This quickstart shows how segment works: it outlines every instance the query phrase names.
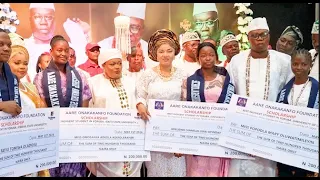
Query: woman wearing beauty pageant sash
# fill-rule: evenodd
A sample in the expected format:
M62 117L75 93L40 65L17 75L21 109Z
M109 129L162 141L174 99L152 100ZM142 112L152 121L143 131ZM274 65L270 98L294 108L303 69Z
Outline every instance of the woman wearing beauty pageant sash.
M197 58L201 66L201 69L199 69L192 75L183 81L182 90L182 94L183 100L198 102L223 103L229 103L232 95L235 89L232 83L231 84L229 75L225 68L215 66L215 63L218 57L216 47L212 44L208 42L204 42L199 45L197 51ZM201 156L191 155L186 155L187 172L187 176L192 177L226 177L228 174L230 159L226 158L212 157Z
M41 97L46 103L48 107L67 107L71 108L84 107L88 107L89 101L91 98L91 93L88 84L84 75L80 72L73 68L68 64L69 52L69 45L67 41L61 36L57 35L51 39L50 45L51 47L50 52L52 59L48 67L43 71L37 74L34 80L34 84L35 84ZM86 167L85 163L60 163L58 168L50 169L50 175L53 177L85 177L86 173Z
M13 116L15 116L21 113L21 102L20 98L18 81L15 75L12 73L10 68L7 62L9 59L12 51L11 48L11 42L10 38L8 34L5 30L1 29L0 30L0 111L10 114Z
M304 107L319 109L319 82L315 79L309 76L310 71L312 62L312 58L310 53L304 49L298 49L292 56L292 60L291 65L292 71L295 75L284 87L280 92L278 96L277 101L278 102L295 106L299 106ZM304 177L309 176L314 173L309 171L279 163L278 164L278 171L279 177Z

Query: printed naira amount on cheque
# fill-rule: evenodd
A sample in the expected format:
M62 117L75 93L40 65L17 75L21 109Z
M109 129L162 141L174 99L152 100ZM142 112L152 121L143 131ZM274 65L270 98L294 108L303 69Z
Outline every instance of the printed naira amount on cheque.
M155 151L177 153L189 154L206 156L231 158L248 159L254 159L247 154L217 145L224 121L225 114L227 110L227 104L205 103L190 102L153 100L148 103L151 104L155 104L154 108L150 108L151 117L146 126L146 136L145 148L146 150ZM211 113L204 113L197 114L193 113L196 112L194 108L200 108Z
M140 119L136 119L136 111L128 110L107 111L103 108L73 108L71 109L65 109L60 112L65 115L60 119L64 121L61 123L60 144L59 153L60 161L64 163L81 162L114 162L131 160L130 161L150 161L150 152L144 150L145 123ZM84 111L87 115L90 111L92 117L96 121L82 121ZM66 122L68 119L73 121ZM67 111L73 111L71 113Z

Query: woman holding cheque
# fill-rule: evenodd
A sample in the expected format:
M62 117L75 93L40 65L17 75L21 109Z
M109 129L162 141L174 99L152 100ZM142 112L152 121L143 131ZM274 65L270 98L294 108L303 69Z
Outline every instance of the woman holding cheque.
M13 45L12 48L12 52L9 60L8 63L13 74L17 77L19 85L19 90L21 101L21 105L23 109L30 108L42 108L46 107L45 103L42 101L36 88L33 84L26 82L21 82L20 80L24 77L26 76L28 70L29 56L27 49L25 47L18 45Z
M291 105L319 109L319 82L315 79L309 76L310 71L312 62L311 54L307 50L303 49L299 49L292 55L291 64L292 71L295 75L284 87L280 92L277 99L277 102ZM278 162L278 167L279 177L305 177L309 174L313 174L313 172L290 166Z
M41 97L48 107L67 107L71 108L82 107L88 107L89 101L91 98L91 93L88 84L84 75L80 72L73 68L68 64L69 52L69 44L62 36L58 35L52 38L50 42L51 47L50 52L52 59L48 67L43 71L37 74L34 80L34 82ZM86 163L60 163L59 167L50 169L50 175L53 177L85 177L86 173Z
M231 99L231 95L235 93L233 84L231 84L229 75L225 68L215 66L215 61L216 63L218 57L216 48L213 44L206 42L199 44L197 51L197 58L201 66L201 69L199 69L192 75L183 81L182 90L182 94L183 100L199 102L220 103L229 103ZM230 159L226 158L210 157L191 155L186 155L187 172L187 176L192 177L198 176L201 177L227 177L229 167ZM200 88L191 85L195 83L200 84Z
M135 83L134 79L126 76L122 76L122 55L120 51L116 49L102 49L102 50L98 58L98 63L100 67L102 67L104 72L93 77L89 79L89 84L92 94L92 104L90 107L98 108L115 109L135 109L136 102L135 95ZM91 173L97 177L140 177L140 170L143 162L130 162L105 162L87 163L87 166Z
M43 108L47 106L44 103L41 99L35 86L32 84L28 82L21 82L20 80L27 75L29 59L29 54L26 48L22 46L18 45L14 45L11 47L12 51L9 61L8 62L8 63L12 72L17 78L19 86L19 92L21 100L21 106L22 110L23 110L31 108L31 109L36 108ZM29 177L50 177L50 175L48 170L44 170L36 173L33 173L25 176Z
M159 62L159 65L151 69L144 71L137 83L136 87L137 95L137 102L136 107L142 119L149 120L150 113L147 108L148 99L160 99L181 101L181 86L183 78L185 77L182 69L176 68L172 66L172 62L181 49L176 35L170 30L163 29L161 30L157 30L151 37L148 44L148 54L151 59ZM155 152L151 152L151 161L146 162L147 172L147 177L184 177L186 174L186 170L185 157L179 157L182 155L169 153Z

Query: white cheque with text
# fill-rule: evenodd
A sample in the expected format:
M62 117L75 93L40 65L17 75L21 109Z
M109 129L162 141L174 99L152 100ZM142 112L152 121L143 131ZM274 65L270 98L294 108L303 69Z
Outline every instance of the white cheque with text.
M17 116L13 117L10 115L0 111L0 177L17 177L47 169L58 167L59 147L59 110L56 108L42 108L40 109L30 109L23 111Z
M218 143L220 145L275 161L292 166L315 172L319 172L319 136L318 109L314 109L294 106L250 98L234 95L233 95L227 115L223 130Z
M60 152L59 157L61 163L74 162L109 162L132 161L150 161L150 152L144 150L145 122L137 117L137 112L133 110L107 110L103 108L61 108L60 112L61 116L60 123Z
M225 104L179 101L157 100L149 100L149 110L151 114L151 118L146 125L146 137L145 148L146 150L155 151L177 153L206 156L231 158L250 159L254 159L247 154L217 145L218 139L224 124L224 120L227 110L227 105Z

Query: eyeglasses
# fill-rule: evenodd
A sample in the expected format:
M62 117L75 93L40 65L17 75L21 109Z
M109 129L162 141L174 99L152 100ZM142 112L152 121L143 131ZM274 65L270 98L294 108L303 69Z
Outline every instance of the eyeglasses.
M218 18L214 20L200 21L194 22L194 25L195 29L202 29L204 26L205 24L207 28L208 27L213 27L217 21L218 19Z
M50 15L40 16L42 15L34 15L33 17L35 21L39 22L44 19L47 21L52 21L54 18L54 16Z
M130 31L131 33L136 34L140 31L141 27L142 26L136 25L130 25Z
M250 37L256 40L258 40L260 36L262 40L266 39L269 34L269 31L265 31L265 32L258 34L259 33L254 34L250 34Z

